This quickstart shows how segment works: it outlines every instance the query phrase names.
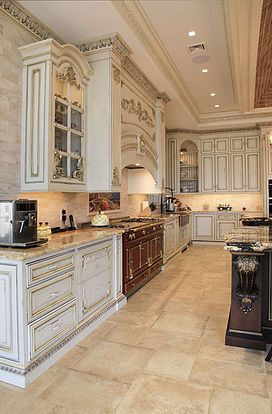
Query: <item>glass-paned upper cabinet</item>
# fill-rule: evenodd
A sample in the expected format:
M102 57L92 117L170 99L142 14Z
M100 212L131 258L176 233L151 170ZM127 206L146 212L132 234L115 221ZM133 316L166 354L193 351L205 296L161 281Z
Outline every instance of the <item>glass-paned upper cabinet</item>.
M53 190L58 191L84 191L85 175L84 167L86 162L85 157L85 140L86 136L85 121L85 101L86 89L92 70L84 55L74 45L60 45L51 38L43 41L24 46L19 49L22 55L24 68L23 83L23 116L22 139L22 180L21 189L25 191Z
M54 146L54 163L53 180L77 181L84 182L84 132L84 89L77 80L76 73L71 65L65 67L61 70L55 70L55 101Z
M195 193L199 191L199 185L198 150L197 146L194 142L190 140L185 140L187 141L183 141L180 147L179 158L180 185L180 193Z

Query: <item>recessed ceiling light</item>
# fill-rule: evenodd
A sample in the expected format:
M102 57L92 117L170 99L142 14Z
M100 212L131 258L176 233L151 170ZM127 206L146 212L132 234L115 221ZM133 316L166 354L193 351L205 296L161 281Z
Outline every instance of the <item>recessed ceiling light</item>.
M140 166L140 164L138 163L136 163L135 166Z
M215 108L219 108L221 106L219 104L215 104L214 106Z
M211 97L214 97L215 95L214 91L213 93L210 94Z
M195 31L190 31L189 33L188 31L188 36L191 37L195 36L196 35Z
M204 68L206 69L202 69L202 73L207 73L208 71L208 69Z

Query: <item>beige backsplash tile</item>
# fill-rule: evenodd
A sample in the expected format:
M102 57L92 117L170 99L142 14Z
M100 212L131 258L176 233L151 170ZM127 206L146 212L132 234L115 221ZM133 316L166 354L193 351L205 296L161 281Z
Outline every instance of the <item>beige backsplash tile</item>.
M198 211L202 211L205 204L209 206L208 210L213 211L217 209L217 203L228 203L232 206L233 210L241 211L243 207L246 207L246 211L263 212L263 193L254 193L220 194L184 194L186 193L176 196L182 203L189 205L192 210Z

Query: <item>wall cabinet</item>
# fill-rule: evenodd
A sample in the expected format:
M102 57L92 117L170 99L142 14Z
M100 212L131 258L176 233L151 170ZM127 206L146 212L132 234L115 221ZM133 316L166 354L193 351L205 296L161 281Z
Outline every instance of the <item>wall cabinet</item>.
M229 158L228 154L206 155L206 154L201 156L202 174L202 192L229 192Z
M83 55L74 45L60 45L52 39L42 41L19 48L23 61L23 88L22 109L21 190L26 191L53 190L62 191L84 191L86 178L86 124L85 120L86 104L86 87L91 74L91 69Z
M232 191L235 192L245 192L243 191L252 192L260 191L260 168L259 153L235 153L231 154L231 166L232 176L231 180L232 184Z
M18 309L17 296L17 283L16 266L0 265L0 340L0 357L13 361L19 361L18 329L17 313Z

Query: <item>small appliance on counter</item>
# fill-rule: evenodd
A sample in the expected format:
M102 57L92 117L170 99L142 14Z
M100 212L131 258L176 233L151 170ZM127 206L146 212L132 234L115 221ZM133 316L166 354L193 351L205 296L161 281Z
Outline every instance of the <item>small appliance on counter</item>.
M37 200L22 200L0 200L0 246L19 247L33 247L47 242L47 238L38 239L37 234Z
M232 208L229 203L218 203L217 205L217 209L220 211L231 211L232 209Z
M174 212L175 210L175 205L174 203L175 199L173 195L173 189L169 187L165 187L165 190L169 190L171 194L172 195L166 195L165 200L164 198L165 208L166 212ZM163 207L162 208L163 210Z
M99 227L105 227L109 226L109 217L101 211L100 211L91 219L92 226Z

